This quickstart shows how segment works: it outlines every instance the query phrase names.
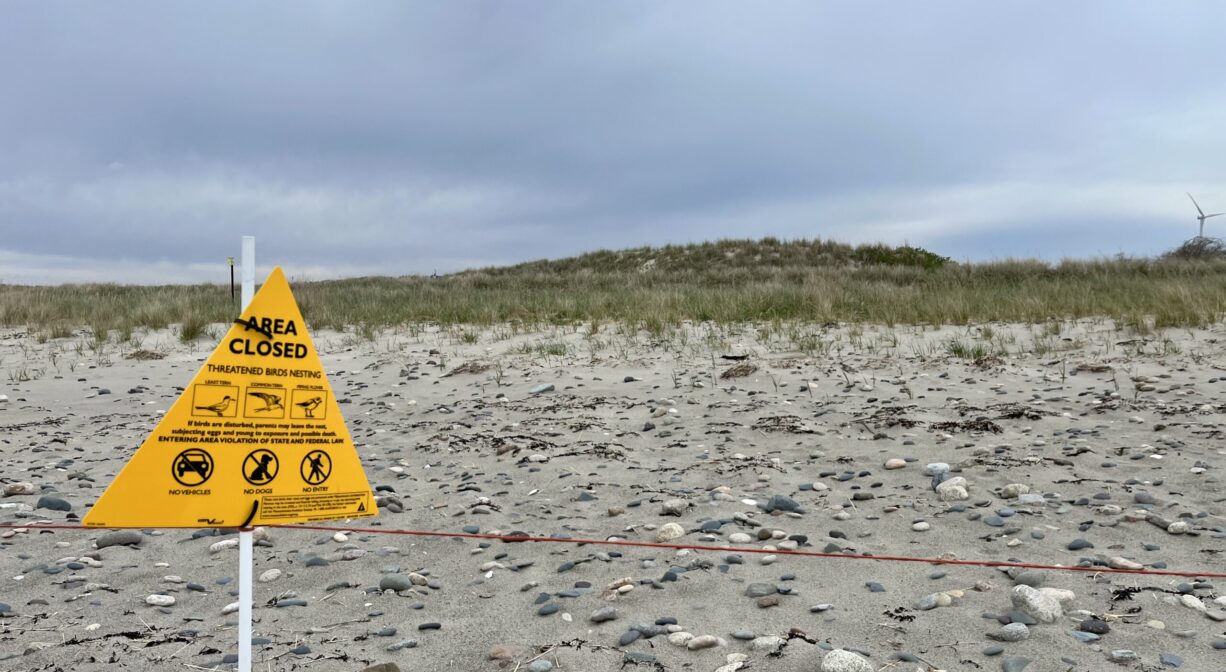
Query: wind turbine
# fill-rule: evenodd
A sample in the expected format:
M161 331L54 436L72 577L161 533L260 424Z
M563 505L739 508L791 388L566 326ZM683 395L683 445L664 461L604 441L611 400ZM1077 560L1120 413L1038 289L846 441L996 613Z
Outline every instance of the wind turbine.
M1226 213L1214 213L1206 215L1189 192L1188 195L1189 197L1198 211L1198 217L1197 217L1200 227L1200 232L1198 237L1203 237L1203 228L1206 219L1222 215Z

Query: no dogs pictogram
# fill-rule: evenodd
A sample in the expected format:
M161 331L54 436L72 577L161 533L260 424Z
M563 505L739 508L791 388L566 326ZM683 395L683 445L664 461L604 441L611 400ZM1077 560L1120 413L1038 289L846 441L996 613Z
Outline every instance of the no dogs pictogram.
M304 457L300 466L300 472L304 481L312 485L318 485L327 480L330 475L332 464L330 456L323 450L313 450Z
M189 487L194 487L203 484L211 477L213 470L213 461L211 455L202 449L193 448L185 450L178 454L172 464L172 475L179 484Z
M257 449L246 456L242 469L245 480L252 485L264 485L272 481L277 475L279 468L279 462L276 455L269 450Z

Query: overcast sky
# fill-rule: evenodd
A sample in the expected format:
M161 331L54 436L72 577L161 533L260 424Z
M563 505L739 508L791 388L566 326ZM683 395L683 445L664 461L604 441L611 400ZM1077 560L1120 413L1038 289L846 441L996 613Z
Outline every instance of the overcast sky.
M1226 210L1226 3L1220 2L710 2L637 1L237 2L39 2L0 2L0 283L229 281L224 258L238 254L240 235L256 235L261 271L277 262L294 278L442 272L613 248L761 236L917 244L960 260L1156 253L1197 233L1190 190L1208 211ZM1206 234L1226 236L1226 217L1210 220Z

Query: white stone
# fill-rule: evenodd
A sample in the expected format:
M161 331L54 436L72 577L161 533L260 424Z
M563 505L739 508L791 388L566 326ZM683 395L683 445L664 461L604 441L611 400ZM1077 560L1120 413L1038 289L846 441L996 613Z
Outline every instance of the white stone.
M1175 535L1185 534L1191 531L1191 527L1190 524L1184 521L1175 521L1170 524L1167 529L1168 533Z
M229 549L233 549L238 547L239 543L238 539L228 539L216 542L210 545L209 552L214 554Z
M930 523L923 521L918 521L911 526L911 529L918 532L922 532L927 531L931 529Z
M936 491L942 500L947 502L952 501L959 501L969 499L968 483L964 477L953 477L944 481L937 486Z
M1002 488L1001 495L1003 498L1010 499L1016 498L1023 494L1029 493L1030 489L1028 485L1017 483L1011 483Z
M781 637L777 636L760 636L751 641L751 647L757 651L773 651L779 647L785 640Z
M697 650L716 647L722 644L719 638L712 635L700 635L691 639L686 643L686 647L690 650Z
M228 614L233 613L239 610L240 604L237 600L223 607L222 614L224 615Z
M668 523L663 525L656 531L655 538L656 542L662 543L674 540L684 536L685 532L683 527L676 523Z
M175 597L168 595L164 595L154 594L147 597L145 601L149 605L162 607L167 606L175 605Z
M1063 606L1069 605L1077 598L1073 591L1051 587L1041 587L1039 592L1056 600Z
M737 532L729 535L729 541L732 543L744 544L745 543L750 543L754 540L750 535L742 532Z
M820 667L820 672L876 672L876 668L863 657L853 652L841 649L834 649L826 654L823 658Z
M1111 568L1130 570L1140 570L1145 567L1141 564L1136 562L1119 556L1116 556L1109 559L1108 563Z
M1063 610L1061 603L1054 597L1026 585L1013 586L1010 592L1011 601L1014 607L1027 614L1040 623L1054 623L1062 616Z
M276 580L282 576L282 570L278 568L272 568L260 574L258 581L262 583L268 583Z
M930 476L936 475L938 473L942 473L950 471L950 464L938 462L926 465L924 473Z
M688 508L689 504L686 500L680 499L670 499L663 502L661 510L662 514L667 515L680 515Z
M1193 595L1188 594L1184 594L1180 596L1180 601L1184 606L1195 610L1205 612L1206 608L1199 598Z
M675 646L686 646L687 643L694 638L694 635L688 632L680 631L671 633L668 636L668 641Z
M15 482L6 484L3 489L3 494L6 496L27 495L35 493L35 487L32 483L26 482Z
M905 468L906 464L905 460L897 458L891 458L884 463L884 468L888 470L893 470Z

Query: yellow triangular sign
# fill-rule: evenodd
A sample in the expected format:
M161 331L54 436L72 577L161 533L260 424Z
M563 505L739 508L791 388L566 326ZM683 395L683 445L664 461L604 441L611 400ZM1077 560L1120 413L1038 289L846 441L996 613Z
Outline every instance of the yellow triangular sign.
M234 527L343 519L376 515L371 489L306 326L283 272L276 268L182 394L84 518L86 527Z

